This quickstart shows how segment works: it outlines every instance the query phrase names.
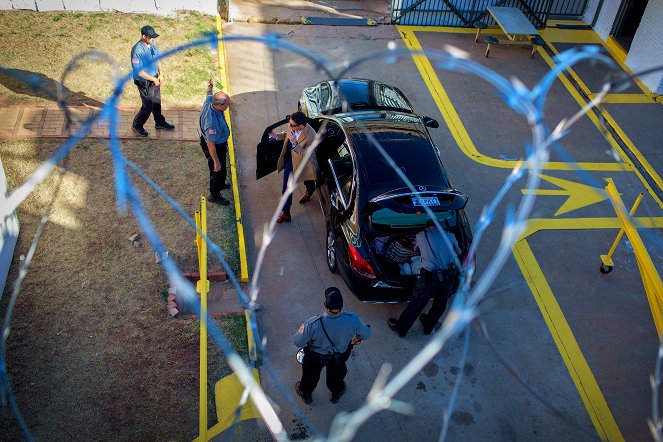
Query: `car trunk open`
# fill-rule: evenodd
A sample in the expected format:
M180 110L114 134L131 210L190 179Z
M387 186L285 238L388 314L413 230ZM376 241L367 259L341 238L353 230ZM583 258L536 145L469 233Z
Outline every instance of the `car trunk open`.
M425 228L431 216L419 204L421 198L436 198L439 203L433 207L429 207L442 228L454 234L461 250L465 250L466 239L460 226L459 212L465 204L467 198L461 193L447 192L433 192L419 195L392 193L374 198L367 205L363 215L367 218L366 227L363 231L364 243L369 245L368 251L375 265L375 269L387 283L397 286L407 286L413 284L420 268L420 257L415 248L415 235Z

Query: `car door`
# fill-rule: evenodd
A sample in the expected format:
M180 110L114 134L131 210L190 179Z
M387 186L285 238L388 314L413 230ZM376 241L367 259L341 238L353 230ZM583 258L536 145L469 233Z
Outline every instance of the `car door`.
M274 172L277 168L277 162L283 147L283 140L270 139L269 134L272 130L287 123L289 120L289 114L285 118L267 127L263 132L260 143L257 145L256 160L256 179L259 179Z
M344 221L352 212L353 205L356 186L356 173L354 160L350 149L347 143L343 142L336 150L336 155L332 158L327 160L330 174L328 185L330 189L329 195L331 208L330 213L330 222L335 226Z

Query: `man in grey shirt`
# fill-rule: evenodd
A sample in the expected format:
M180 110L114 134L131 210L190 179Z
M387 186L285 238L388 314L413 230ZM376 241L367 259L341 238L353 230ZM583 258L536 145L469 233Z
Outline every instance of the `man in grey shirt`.
M421 253L421 268L408 305L398 318L389 318L388 327L400 337L404 337L419 316L422 323L424 334L431 334L434 327L444 313L448 300L456 291L459 283L458 272L455 265L456 258L461 251L456 238L453 233L446 231L441 231L429 221L426 227L416 235L416 249ZM433 303L428 314L421 314L431 298L433 298Z
M341 311L343 307L343 300L340 290L335 287L328 287L325 292L324 313L312 317L302 324L293 337L293 343L299 347L306 346L302 369L302 379L295 384L296 391L306 404L312 403L312 394L318 383L322 369L327 366L326 384L332 395L330 401L336 404L347 389L344 379L347 373L346 361L349 357L352 346L371 336L371 330L369 325L364 325L355 313Z
M223 190L230 187L226 182L226 156L228 148L229 128L224 115L230 104L230 97L222 91L212 95L214 80L210 78L208 86L206 98L203 104L199 121L200 125L200 146L207 160L210 175L209 186L210 194L209 201L222 205L229 205L229 200L222 196Z

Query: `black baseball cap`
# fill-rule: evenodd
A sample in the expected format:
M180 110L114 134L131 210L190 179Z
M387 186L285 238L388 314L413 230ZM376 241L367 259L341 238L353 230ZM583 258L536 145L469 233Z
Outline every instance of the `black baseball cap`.
M144 35L151 38L156 38L160 35L158 34L157 34L152 26L146 25L141 28L141 35Z
M335 287L330 287L325 290L325 305L327 309L332 310L341 310L343 307L343 299L341 293L339 289Z

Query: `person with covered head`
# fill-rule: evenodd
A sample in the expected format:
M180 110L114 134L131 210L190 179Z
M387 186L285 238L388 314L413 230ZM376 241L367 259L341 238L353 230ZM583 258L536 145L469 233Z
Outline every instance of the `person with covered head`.
M138 89L142 104L140 109L134 118L131 128L139 137L146 137L150 134L143 127L149 116L153 115L156 130L174 131L175 126L167 122L161 111L161 86L164 80L162 63L159 58L160 54L156 41L158 35L152 26L146 25L141 28L141 39L131 49L131 59L134 82Z
M318 383L322 369L327 366L326 379L326 385L331 393L330 402L337 403L346 391L346 384L344 380L347 373L346 362L354 345L371 336L370 326L363 323L355 313L341 311L343 307L343 298L339 289L335 287L330 287L325 290L324 313L310 318L301 325L293 337L293 343L298 347L305 346L301 380L295 384L295 391L307 405L312 402L312 394Z

